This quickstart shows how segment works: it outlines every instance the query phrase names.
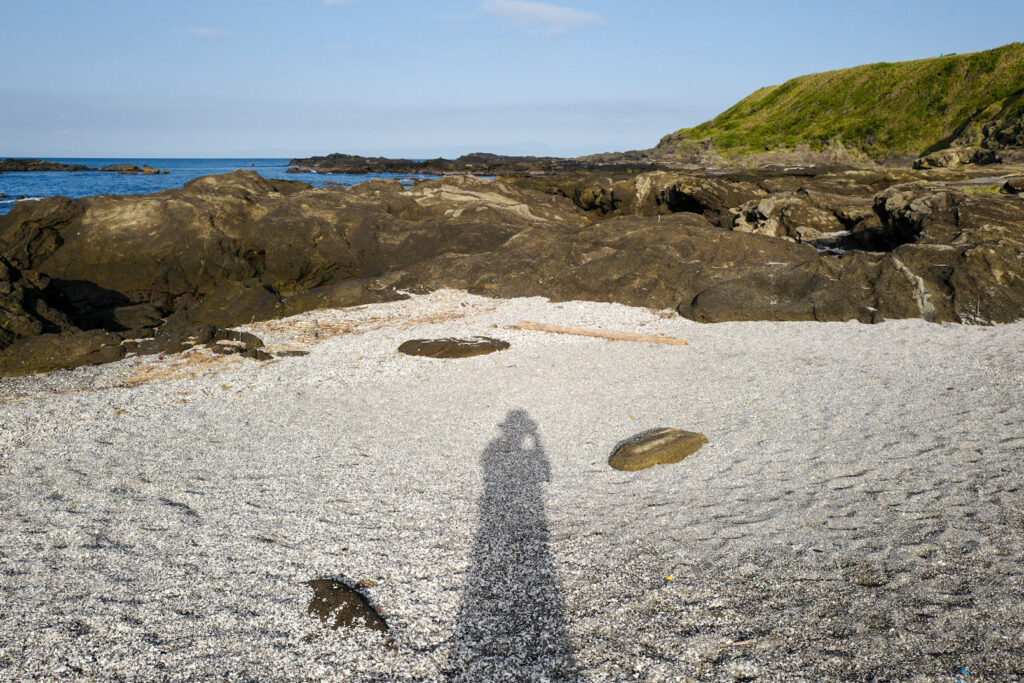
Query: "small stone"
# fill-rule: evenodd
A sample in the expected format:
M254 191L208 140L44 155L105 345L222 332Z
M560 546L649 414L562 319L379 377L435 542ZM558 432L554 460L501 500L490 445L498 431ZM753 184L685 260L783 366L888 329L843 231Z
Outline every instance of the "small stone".
M306 582L315 591L307 612L318 615L325 624L333 613L335 615L334 630L344 626L364 626L373 630L385 631L389 628L384 620L359 592L339 581L330 579L319 579Z
M1001 189L1002 192L1006 194L1024 194L1024 178L1011 178L1005 182Z
M406 341L398 347L398 351L407 355L422 356L437 358L462 358L483 355L507 349L511 344L502 340L479 336L465 339L450 338L432 339L417 339Z
M627 440L617 447L609 459L609 464L612 468L623 471L639 471L658 464L669 464L678 463L696 451L709 440L705 435L673 428L662 428L639 434Z

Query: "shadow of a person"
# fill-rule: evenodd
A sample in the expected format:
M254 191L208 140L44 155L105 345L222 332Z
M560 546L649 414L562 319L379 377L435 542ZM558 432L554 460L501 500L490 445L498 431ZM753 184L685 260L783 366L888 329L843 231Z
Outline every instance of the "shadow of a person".
M501 436L490 442L480 457L486 485L479 501L479 524L470 568L466 580L449 666L449 680L578 680L562 595L549 548L549 533L542 485L550 480L550 469L536 424L524 410L511 410L500 427Z

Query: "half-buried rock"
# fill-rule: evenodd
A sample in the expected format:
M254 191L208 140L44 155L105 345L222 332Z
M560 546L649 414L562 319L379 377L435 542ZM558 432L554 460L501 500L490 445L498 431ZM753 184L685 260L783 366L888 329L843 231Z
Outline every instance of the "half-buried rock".
M359 592L340 581L329 579L319 579L306 582L315 591L307 612L318 615L325 624L332 614L335 615L333 628L361 626L380 631L387 631L389 627L384 620Z
M452 338L430 339L417 339L406 341L398 347L398 351L407 355L422 356L437 358L462 358L483 355L509 348L510 344L502 340L486 337L479 336L464 339Z
M616 470L627 471L638 471L660 464L671 464L679 462L695 452L709 440L703 434L672 428L660 428L633 436L618 446L609 458L609 465Z

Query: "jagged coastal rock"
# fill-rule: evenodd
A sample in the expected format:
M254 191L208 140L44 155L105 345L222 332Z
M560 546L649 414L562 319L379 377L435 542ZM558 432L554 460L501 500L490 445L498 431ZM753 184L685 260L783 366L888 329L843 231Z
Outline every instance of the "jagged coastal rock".
M414 293L449 287L495 297L545 296L555 300L583 299L671 309L697 321L762 320L876 321L906 317L985 324L1024 317L1024 197L998 191L1021 177L934 176L935 171L853 171L800 175L748 170L737 174L647 173L620 180L592 175L522 180L522 185L460 176L422 182L407 190L396 181L372 181L349 189L265 179L250 170L196 179L183 188L150 195L55 198L18 205L0 220L0 340L5 371L32 372L51 367L55 338L48 337L34 364L30 344L10 345L41 334L64 338L81 362L100 362L116 355L111 336L79 334L99 330L125 341L206 324L220 328L316 309L392 300Z

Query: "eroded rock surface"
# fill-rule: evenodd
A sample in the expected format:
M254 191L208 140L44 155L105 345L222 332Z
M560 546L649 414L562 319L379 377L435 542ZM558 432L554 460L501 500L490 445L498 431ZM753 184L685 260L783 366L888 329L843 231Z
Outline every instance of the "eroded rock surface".
M204 324L218 329L320 308L382 302L443 287L496 297L543 296L556 300L583 299L678 310L681 315L704 322L739 320L879 320L908 317L971 323L1007 322L1024 316L1024 200L1018 189L1020 170L936 169L921 171L877 167L839 171L827 169L734 169L728 172L583 173L505 182L458 176L422 182L407 190L398 181L373 181L351 188L316 188L303 183L265 179L250 170L196 179L182 188L145 196L58 198L20 204L0 220L0 348L46 333L71 344L75 332L99 330L130 338L166 336Z

